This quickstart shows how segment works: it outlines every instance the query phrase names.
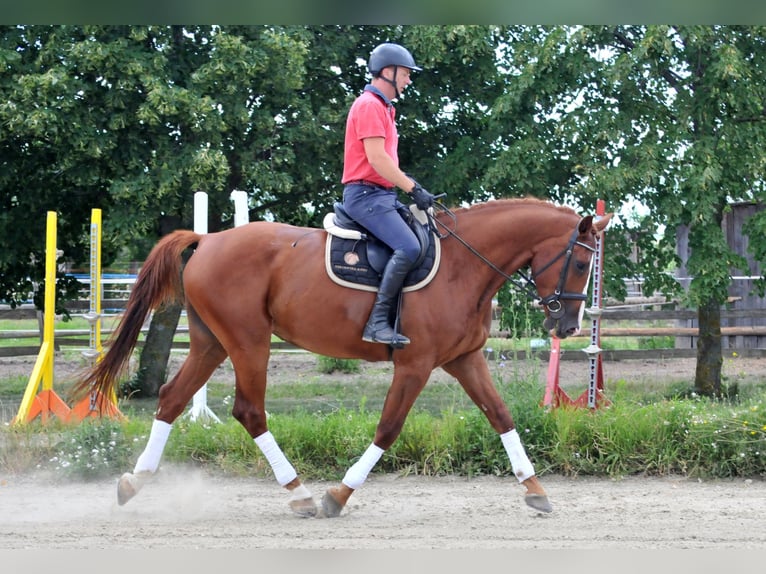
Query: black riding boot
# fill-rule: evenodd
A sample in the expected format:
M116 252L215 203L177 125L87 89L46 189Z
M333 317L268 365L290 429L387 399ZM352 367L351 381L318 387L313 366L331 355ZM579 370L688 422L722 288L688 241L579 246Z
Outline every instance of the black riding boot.
M364 329L362 339L368 342L388 344L394 346L402 346L410 343L409 339L403 335L394 331L389 322L389 316L391 308L398 296L406 277L412 266L412 262L399 251L395 251L385 267L373 309Z

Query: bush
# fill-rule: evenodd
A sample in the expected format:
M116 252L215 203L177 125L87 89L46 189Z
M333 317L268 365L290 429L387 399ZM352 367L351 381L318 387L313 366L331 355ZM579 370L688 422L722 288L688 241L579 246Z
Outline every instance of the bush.
M51 467L66 476L72 476L82 479L95 479L106 476L111 476L133 466L135 452L139 444L139 439L131 440L128 426L112 419L100 419L88 418L68 432L63 433L64 437L56 446L56 453L48 460Z
M359 373L361 370L361 361L357 359L342 359L323 356L318 356L318 369L321 373L330 374L337 371L345 373Z

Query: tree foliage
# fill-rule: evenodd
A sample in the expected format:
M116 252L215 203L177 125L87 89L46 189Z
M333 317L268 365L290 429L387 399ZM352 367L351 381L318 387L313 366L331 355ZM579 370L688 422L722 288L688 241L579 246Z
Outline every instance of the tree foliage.
M549 182L552 196L588 207L597 198L604 198L612 210L633 199L650 209L648 218L629 232L644 252L639 267L629 263L627 247L618 231L609 233L609 256L605 265L608 290L619 294L617 281L627 273L642 273L647 291L679 292L679 285L667 271L681 264L675 250L676 230L683 225L689 229L690 254L685 268L693 280L684 295L688 304L700 309L700 344L696 389L708 395L720 391L720 306L725 303L733 272L755 273L727 244L721 225L724 212L736 201L763 201L766 67L764 44L766 28L745 26L590 26L582 27L524 28L515 47L516 84L497 102L495 120L516 121L520 109L529 117L521 137L505 146L495 177L509 179L524 176L533 188L539 172L542 189ZM763 260L764 234L751 233L763 228L763 214L746 224L753 253Z
M87 228L91 208L104 209L104 261L106 265L123 249L140 261L159 236L171 229L192 224L193 191L204 190L210 195L210 232L232 225L231 190L247 191L251 219L274 219L299 224L317 224L341 193L342 141L347 107L366 82L366 57L374 46L384 40L408 43L427 69L417 90L401 106L403 164L422 182L469 200L468 184L477 174L477 169L448 173L438 167L445 161L463 167L471 162L460 158L481 135L480 103L487 101L486 86L495 76L493 47L501 40L476 27L441 28L437 27L277 26L0 26L0 197L3 203L0 226L4 247L0 260L0 298L14 303L25 299L30 289L29 277L42 277L44 212L59 211L59 241L68 262L79 263L87 259ZM457 103L449 118L444 115L445 102ZM485 79L477 86L473 68L480 68ZM39 263L30 269L30 255Z

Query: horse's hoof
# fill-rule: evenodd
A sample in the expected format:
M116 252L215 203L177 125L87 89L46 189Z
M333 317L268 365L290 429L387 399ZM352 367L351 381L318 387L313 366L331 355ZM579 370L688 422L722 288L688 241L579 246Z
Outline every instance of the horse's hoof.
M550 513L554 510L548 499L547 495L535 494L526 494L525 497L525 501L528 506L540 512L545 513Z
M117 492L118 504L122 506L135 496L140 489L141 486L140 481L134 474L125 472L119 479L117 487Z
M118 498L118 503L121 507L136 495L148 478L150 473L146 472L141 472L136 474L125 472L120 478L118 482L117 492Z
M330 518L337 517L339 516L344 506L338 502L332 495L328 490L323 497L321 502L322 508L322 516Z
M294 514L302 518L311 518L317 516L317 507L313 498L309 497L304 499L294 500L289 501L289 505Z

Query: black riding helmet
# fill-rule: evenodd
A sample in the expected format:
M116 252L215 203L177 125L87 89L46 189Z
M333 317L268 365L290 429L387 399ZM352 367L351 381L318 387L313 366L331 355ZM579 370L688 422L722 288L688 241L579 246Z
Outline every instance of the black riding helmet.
M393 43L383 43L374 48L370 55L368 63L368 69L374 78L379 77L381 70L389 66L394 66L394 75L393 80L381 78L394 86L397 98L401 95L396 85L396 78L398 67L405 67L414 71L422 71L422 68L416 65L415 61L411 53L401 45Z
M379 45L371 52L368 64L368 68L373 77L377 77L382 69L388 66L403 66L415 71L422 71L422 68L417 66L412 55L407 49L400 45L393 43L384 43Z

